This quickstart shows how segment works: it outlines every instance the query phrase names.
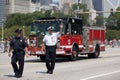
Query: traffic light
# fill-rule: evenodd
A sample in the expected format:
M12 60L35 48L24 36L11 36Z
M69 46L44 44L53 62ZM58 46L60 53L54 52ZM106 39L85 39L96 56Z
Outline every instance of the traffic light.
M114 12L113 14L113 9L111 7L110 11L110 15L113 16Z

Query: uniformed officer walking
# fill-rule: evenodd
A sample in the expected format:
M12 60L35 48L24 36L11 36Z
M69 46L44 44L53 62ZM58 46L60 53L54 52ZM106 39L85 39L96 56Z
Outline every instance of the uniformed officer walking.
M10 47L8 51L8 55L10 58L11 54L11 53L10 53L13 48L13 53L12 51L13 54L12 55L11 62L15 75L15 77L19 78L22 77L24 65L24 60L25 52L26 50L26 54L28 50L27 51L27 46L28 46L25 40L21 35L21 31L23 30L18 29L16 30L15 31L16 35L10 42ZM25 55L29 56L27 54ZM18 66L17 64L18 61Z
M48 29L49 34L46 34L43 39L44 45L45 43L46 57L46 61L47 73L52 74L53 74L53 72L55 64L56 52L56 48L57 38L60 37L60 36L62 32L62 27L63 27L61 23L60 27L60 31L56 33L53 33L54 27L51 27L53 26L48 27L47 31Z

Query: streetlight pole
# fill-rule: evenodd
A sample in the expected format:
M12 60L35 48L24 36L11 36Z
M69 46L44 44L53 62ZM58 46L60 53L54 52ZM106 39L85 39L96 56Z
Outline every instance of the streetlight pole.
M25 26L23 26L23 38L25 35Z
M91 27L92 23L92 12L91 14L92 10L92 0L88 0L90 1L89 4L90 2L89 9L89 24Z
M2 20L2 42L4 38L4 20Z
M77 18L79 18L79 13L78 13L80 9L79 5L79 1L81 0L78 0L77 12Z

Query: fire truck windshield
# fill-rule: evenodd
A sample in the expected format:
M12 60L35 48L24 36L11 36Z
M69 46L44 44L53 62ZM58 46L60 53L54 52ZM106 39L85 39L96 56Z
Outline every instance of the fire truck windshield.
M42 21L40 22L34 22L31 26L31 35L34 34L32 35L43 34L47 34L48 33L47 28L50 26L54 27L54 30L52 31L57 32L59 31L59 28L60 22L56 21Z

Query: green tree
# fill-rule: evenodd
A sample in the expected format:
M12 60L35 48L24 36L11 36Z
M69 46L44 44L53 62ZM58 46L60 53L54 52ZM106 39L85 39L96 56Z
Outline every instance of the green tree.
M97 16L96 19L96 26L103 26L104 25L104 21L106 19L102 16Z
M71 15L65 15L64 13L58 12L56 13L54 13L50 16L53 17L60 18L67 17L71 17Z
M51 17L51 10L46 10L45 13L45 17Z
M120 12L116 12L114 13L112 14L114 15L110 15L107 20L107 28L109 29L116 30L120 30L120 26L119 28L120 24ZM117 11L120 11L120 7L119 8L118 6Z
M109 40L116 39L120 39L120 35L119 37L120 33L120 30L107 30L106 33L106 38Z
M78 4L73 4L70 10L69 11L71 12L68 12L72 15L71 16L79 15L78 16L83 19L83 25L88 25L88 22L89 14L87 13L75 14L74 12L77 10ZM88 11L87 6L88 5L83 4L79 4L80 11L81 10L84 12Z
M37 12L37 11L33 13L22 14L24 13L16 13L8 15L5 23L6 28L16 25L19 26L29 26L33 20L40 18L46 17L46 15L49 16L48 14L50 13L44 14L41 12Z

